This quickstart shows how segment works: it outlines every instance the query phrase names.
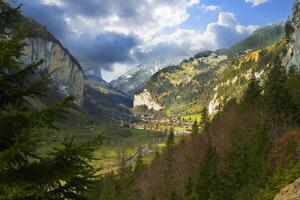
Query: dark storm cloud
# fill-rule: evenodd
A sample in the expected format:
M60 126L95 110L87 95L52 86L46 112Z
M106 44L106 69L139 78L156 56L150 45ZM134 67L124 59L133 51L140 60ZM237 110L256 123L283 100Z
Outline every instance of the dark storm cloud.
M64 2L65 6L70 13L79 13L82 15L89 17L104 17L109 16L113 13L114 13L121 17L128 17L137 16L138 14L136 10L136 6L139 2L140 0L129 1L123 0L103 0L105 1L99 0L65 0Z
M90 17L96 17L108 15L114 9L116 9L119 15L126 17L134 16L136 13L129 2L129 4L122 1L121 5L112 4L107 1L90 0L90 1L83 0L69 1L64 1L64 2L68 8L67 10L57 6L42 5L37 1L33 2L28 0L23 0L23 15L31 17L47 27L47 29L59 39L73 54L83 58L92 60L108 70L110 70L113 63L131 61L130 51L139 44L138 38L132 35L119 34L114 32L105 32L98 34L95 38L87 33L82 34L79 38L73 39L72 37L68 37L71 33L67 25L64 20L64 15L67 14L70 16L78 14Z
M62 41L68 32L67 28L66 30L66 25L63 19L63 10L62 10L55 6L51 6L51 7L39 4L37 2L33 3L29 3L29 0L25 0L23 3L23 7L22 7L24 16L28 16L31 17L36 20L43 25L46 26L49 31L59 39Z
M108 70L110 69L112 63L119 62L125 62L130 61L131 58L130 53L131 49L135 48L139 41L133 36L123 35L125 34L120 34L112 32L108 32L99 34L94 38L84 34L81 37L76 43L72 45L70 41L69 43L75 54L79 55L85 58L88 58L100 64Z

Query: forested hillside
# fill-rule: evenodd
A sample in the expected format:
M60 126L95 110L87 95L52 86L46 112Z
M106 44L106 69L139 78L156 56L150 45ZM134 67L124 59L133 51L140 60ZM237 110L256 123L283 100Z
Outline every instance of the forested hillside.
M212 88L217 98L222 96L222 108L215 113L213 117L208 115L209 111L203 104L197 104L202 110L202 118L200 123L194 123L191 136L181 138L177 144L174 140L174 131L170 130L165 150L157 154L154 160L150 165L146 165L139 159L134 168L125 165L116 173L105 175L99 185L99 193L92 194L92 198L117 199L128 199L205 200L209 199L236 200L271 200L284 194L279 194L281 189L297 180L300 176L300 130L300 89L300 74L298 65L285 66L291 51L297 51L291 43L295 42L288 38L292 38L299 21L299 4L295 4L293 21L287 23L293 26L292 31L286 30L286 36L274 45L248 53L221 63L213 79L215 84ZM174 107L178 101L187 102L195 97L196 89L207 88L195 81L191 81L197 74L208 75L214 68L206 64L199 65L199 58L184 61L180 65L167 68L154 75L148 83L147 88L160 103ZM190 94L187 85L194 83L194 91ZM182 94L182 99L175 96L178 91L185 95L189 94L188 99ZM209 56L212 52L208 52L202 58ZM189 105L184 108L188 109Z

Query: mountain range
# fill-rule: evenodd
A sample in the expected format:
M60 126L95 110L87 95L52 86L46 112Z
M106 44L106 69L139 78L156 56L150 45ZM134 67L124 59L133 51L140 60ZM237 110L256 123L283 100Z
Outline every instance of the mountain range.
M266 71L264 68L272 61L271 58L262 58L263 54L270 53L279 49L277 48L283 48L283 44L277 44L283 37L285 33L284 23L271 25L256 31L251 35L242 41L228 49L222 49L214 51L206 51L198 53L194 56L184 60L178 65L173 65L160 70L157 72L146 82L144 91L139 93L134 96L134 107L146 105L149 109L161 110L166 114L179 115L199 113L204 107L208 107L210 115L216 113L222 106L227 101L234 98L240 99L243 94L252 75L258 78L262 77Z

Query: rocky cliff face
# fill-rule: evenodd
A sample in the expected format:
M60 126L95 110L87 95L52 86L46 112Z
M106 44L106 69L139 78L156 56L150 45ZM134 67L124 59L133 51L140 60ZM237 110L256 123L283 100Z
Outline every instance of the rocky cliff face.
M85 77L88 77L99 80L99 81L103 81L102 75L101 72L101 66L100 68L99 64L95 63L92 61L84 59L78 59L79 62L83 70Z
M35 61L42 59L44 60L44 63L39 67L39 71L43 73L52 73L51 78L53 79L53 83L52 87L57 90L61 93L65 95L71 95L75 97L75 102L78 106L82 106L84 98L84 76L83 71L80 65L76 59L60 44L58 40L53 37L46 29L36 22L30 21L30 26L40 30L39 34L33 33L30 36L26 41L27 45L24 50L24 55L21 60L26 64L29 64Z
M300 198L300 178L294 182L294 183L287 186L282 189L281 189L280 193L275 196L274 200L299 200Z
M283 60L283 64L287 66L287 68L291 68L289 67L294 66L300 68L300 1L296 0L294 4L293 15L286 23L286 34L289 44L288 42L287 49L287 54L285 58Z
M152 110L158 111L162 109L161 105L159 105L156 101L155 102L151 96L151 94L145 89L142 93L138 94L137 93L134 97L134 107L143 106L147 106L147 107L149 110L154 109Z

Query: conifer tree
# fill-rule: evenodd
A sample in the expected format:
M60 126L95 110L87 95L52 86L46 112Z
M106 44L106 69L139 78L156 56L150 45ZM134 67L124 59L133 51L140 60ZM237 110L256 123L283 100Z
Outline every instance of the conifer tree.
M219 160L218 155L215 148L212 145L210 141L209 144L204 156L200 163L200 167L198 173L198 177L197 181L195 185L195 190L197 197L198 200L202 200L217 199L218 197L218 189L220 185L219 179L218 164Z
M201 118L203 130L207 130L209 122L209 120L208 111L206 107L204 107L201 113L201 116L202 120Z
M193 184L192 179L193 178L189 177L188 178L185 182L184 188L185 190L184 195L185 193L185 199L190 199L191 195L192 197L193 188Z
M293 98L290 94L287 88L287 73L285 68L280 64L280 59L278 62L278 57L274 62L275 62L275 64L270 70L268 74L267 80L265 84L264 91L265 91L264 96L266 105L271 109L269 110L281 119L291 118L295 118L295 115L297 115L297 108Z
M261 85L260 87L258 80L254 77L256 76L252 75L250 82L246 91L243 97L243 102L241 102L245 105L251 104L253 105L257 100L257 98L261 96L261 91L262 93Z
M144 167L145 166L141 152L139 150L139 152L136 159L134 168L134 172L137 174L141 173L140 172Z
M51 82L49 76L39 76L36 72L37 68L43 62L39 61L26 66L20 61L26 35L26 31L22 28L21 23L20 7L14 7L2 0L0 0L0 199L6 200L45 199L84 199L83 192L90 188L89 186L97 179L94 175L96 171L89 163L92 158L97 142L81 143L75 143L73 138L70 140L64 140L62 149L54 149L45 156L41 157L38 152L38 148L43 144L43 138L40 132L41 128L55 129L54 122L58 120L61 116L62 111L66 108L73 99L69 97L62 102L52 106L36 111L32 111L27 101L28 97L36 98L44 94Z
M195 120L192 126L192 135L197 135L199 132L199 126L197 120Z
M175 137L173 129L171 127L167 140L167 145L166 143L167 148L167 152L169 152L169 153L173 151L175 143L174 142Z

